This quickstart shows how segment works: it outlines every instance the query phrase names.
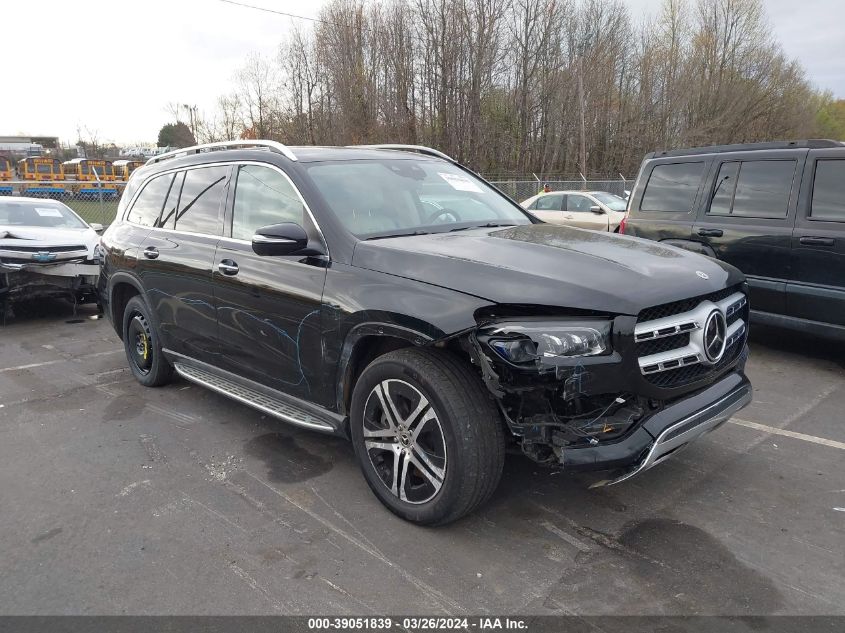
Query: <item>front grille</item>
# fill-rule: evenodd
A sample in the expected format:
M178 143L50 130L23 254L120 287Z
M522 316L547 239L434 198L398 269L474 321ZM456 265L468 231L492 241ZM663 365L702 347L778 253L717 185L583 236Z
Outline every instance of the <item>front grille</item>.
M638 357L650 355L683 347L689 344L690 336L688 332L648 341L643 341L636 344L636 348Z
M30 252L34 253L43 252L50 252L54 253L63 252L88 251L85 245L68 246L52 246L48 247L22 246L16 245L8 245L3 249L5 250L17 252Z
M644 309L640 313L635 332L636 347L641 372L650 383L661 388L674 388L687 385L720 373L737 358L743 348L747 334L749 307L746 297L738 285L712 293ZM719 311L724 319L724 335L726 343L722 357L714 364L709 363L706 349L705 331L709 323L711 327L718 324L718 317L713 316L714 309Z
M712 374L717 375L735 360L743 348L742 344L734 344L731 348L726 350L724 355L717 365L711 366L697 364L648 375L646 379L656 386L664 388L674 388L686 385L705 378Z
M715 303L724 299L736 292L740 291L740 286L736 285L716 292L691 298L664 304L644 309L638 315L638 323L644 322L675 315L690 311L700 304L703 300L708 300Z

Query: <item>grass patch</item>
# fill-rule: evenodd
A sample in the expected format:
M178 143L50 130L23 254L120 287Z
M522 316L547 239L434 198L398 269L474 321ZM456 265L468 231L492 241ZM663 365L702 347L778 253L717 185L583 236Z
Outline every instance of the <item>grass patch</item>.
M116 215L118 203L117 199L108 200L104 199L102 202L98 199L67 199L62 201L83 218L86 222L93 223L98 223L106 225L112 223Z

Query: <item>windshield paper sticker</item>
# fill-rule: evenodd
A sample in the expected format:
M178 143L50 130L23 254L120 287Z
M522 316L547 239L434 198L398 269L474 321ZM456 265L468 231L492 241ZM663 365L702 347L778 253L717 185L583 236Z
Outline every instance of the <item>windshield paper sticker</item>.
M484 193L470 178L461 174L443 173L438 171L438 175L456 190L477 193Z
M60 218L63 217L61 211L57 209L49 208L35 208L36 213L41 217L56 217Z

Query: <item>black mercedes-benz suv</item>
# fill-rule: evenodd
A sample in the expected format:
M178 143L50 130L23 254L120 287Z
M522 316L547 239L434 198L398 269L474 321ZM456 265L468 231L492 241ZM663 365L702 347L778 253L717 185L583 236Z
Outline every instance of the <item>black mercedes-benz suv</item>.
M752 388L744 374L748 313L745 278L732 266L687 251L634 238L543 224L475 174L439 151L417 146L288 147L269 141L239 141L189 148L154 158L134 173L121 200L117 218L102 237L103 265L99 284L105 311L124 343L130 367L141 384L158 387L177 374L295 425L350 438L366 481L381 501L398 516L422 524L443 524L472 511L492 494L501 476L506 448L518 449L533 460L556 468L611 471L603 483L616 483L653 466L700 435L717 427L751 400Z

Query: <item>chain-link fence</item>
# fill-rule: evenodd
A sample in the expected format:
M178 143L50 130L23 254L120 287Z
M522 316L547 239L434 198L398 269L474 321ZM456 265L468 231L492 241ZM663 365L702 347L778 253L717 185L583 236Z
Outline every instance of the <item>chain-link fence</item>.
M90 181L84 182L63 180L59 181L38 180L10 181L0 181L0 195L9 196L21 196L47 198L58 200L69 206L88 223L97 223L105 226L113 222L116 214L118 202L125 187L125 182L102 182Z
M551 191L605 191L623 197L633 184L630 180L623 179L599 180L586 180L581 179L565 180L544 180L504 179L499 178L489 180L492 184L519 203L543 191L544 185L548 185Z

